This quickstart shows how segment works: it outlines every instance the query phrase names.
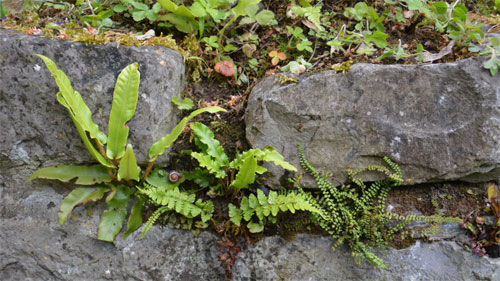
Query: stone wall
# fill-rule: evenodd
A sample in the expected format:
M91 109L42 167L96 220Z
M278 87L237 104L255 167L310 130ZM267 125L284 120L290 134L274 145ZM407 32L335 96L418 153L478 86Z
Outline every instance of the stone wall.
M141 241L139 231L124 239L119 235L113 244L95 240L99 218L104 208L103 203L91 204L76 208L66 224L60 226L57 222L58 206L74 185L39 179L28 183L24 181L38 168L63 163L85 163L93 161L85 149L65 109L56 102L57 87L40 59L32 55L38 52L52 58L61 69L65 71L96 116L96 120L105 131L114 81L120 70L130 62L139 61L141 76L140 94L136 116L130 121L131 139L140 161L144 162L150 144L169 131L178 121L170 103L173 96L179 96L183 86L184 68L181 55L169 49L157 47L143 48L110 45L95 46L22 35L0 29L0 122L2 129L0 136L0 280L225 280L224 270L216 253L216 244L219 238L206 231L196 238L190 232L157 227L153 227ZM330 248L332 241L326 237L299 235L296 240L288 243L278 237L268 237L243 249L233 269L235 280L481 280L500 280L498 269L500 261L477 257L465 251L454 242L420 243L403 250L389 249L384 257L389 270L375 269L366 264L356 265L347 247L341 247L334 252ZM495 105L497 99L489 97L491 104L482 103L489 113ZM453 224L448 239L462 234ZM255 89L261 89L272 81L270 77ZM252 112L247 118L261 119ZM467 114L456 112L463 120ZM307 119L306 115L298 117L298 121ZM392 117L392 110L387 110L385 114ZM487 87L486 79L481 87ZM384 115L373 113L380 118ZM305 131L309 128L305 121ZM483 124L482 130L489 128Z

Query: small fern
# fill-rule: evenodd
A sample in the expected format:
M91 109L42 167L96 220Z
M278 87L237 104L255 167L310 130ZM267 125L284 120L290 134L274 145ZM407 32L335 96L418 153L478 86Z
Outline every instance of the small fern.
M162 214L170 210L167 206L163 206L159 208L149 217L149 218L147 222L146 222L141 234L141 239L144 238L144 237L149 230L155 223L160 217Z
M326 216L322 212L315 204L311 204L309 200L307 200L305 195L289 192L286 194L280 194L275 191L270 191L267 197L262 190L258 189L257 192L257 196L251 194L242 198L239 208L229 203L229 212L230 220L240 227L242 219L249 222L247 225L251 233L255 233L263 231L264 225L268 220L275 223L277 214L281 211L282 212L288 211L293 213L297 210L311 211L309 212L316 213L320 216ZM258 223L251 221L255 214L259 221Z
M312 213L318 224L336 240L332 247L332 250L345 243L349 244L353 255L358 263L363 258L374 266L386 267L381 258L376 255L370 249L374 247L382 247L387 245L389 240L411 222L421 221L432 224L431 231L435 231L436 225L448 222L461 222L459 218L436 216L419 216L413 215L403 216L385 211L385 201L391 188L400 185L403 181L402 174L397 164L384 156L384 160L389 168L377 165L370 165L358 170L346 170L354 186L344 185L337 187L328 179L327 174L317 172L306 159L299 142L298 147L298 154L301 167L314 178L322 194L321 198L316 198L305 192L300 185L298 179L291 179L299 191L310 204L320 210ZM377 172L385 175L386 179L368 185L358 176L364 172Z
M143 230L142 237L146 234L149 229L163 213L170 211L174 211L188 218L194 218L200 216L202 222L207 222L212 217L214 209L212 201L203 201L200 199L196 200L196 195L180 191L178 187L168 190L164 188L151 185L145 183L144 188L138 188L139 192L148 196L152 203L161 207L155 211L151 217L147 221L146 226Z
M235 191L239 191L248 187L255 182L256 176L264 173L268 170L258 164L263 161L271 162L284 168L291 171L296 171L295 167L284 160L282 155L269 146L262 149L251 149L242 153L237 153L235 159L230 162L219 141L215 139L213 132L206 126L200 123L196 122L190 126L193 133L196 146L202 151L198 152L190 152L191 157L197 160L200 166L204 168L220 182L224 184L224 189L230 188Z

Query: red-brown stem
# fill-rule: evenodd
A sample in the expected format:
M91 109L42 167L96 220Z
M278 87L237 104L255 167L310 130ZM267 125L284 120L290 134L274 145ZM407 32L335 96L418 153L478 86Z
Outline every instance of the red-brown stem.
M101 155L107 159L106 152L105 154L104 147L101 145L96 141L95 142Z
M116 176L114 174L112 169L110 168L106 168L107 172L113 182L114 181L116 180Z
M141 180L141 182L144 182L151 171L155 162L155 160L153 160L149 162L147 167L145 171Z

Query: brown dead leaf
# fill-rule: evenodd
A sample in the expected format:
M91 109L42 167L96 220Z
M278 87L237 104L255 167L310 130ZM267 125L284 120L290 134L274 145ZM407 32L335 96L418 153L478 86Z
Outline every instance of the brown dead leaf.
M306 19L303 19L302 22L303 24L311 29L314 29L312 30L317 31L317 26L313 23L310 21Z

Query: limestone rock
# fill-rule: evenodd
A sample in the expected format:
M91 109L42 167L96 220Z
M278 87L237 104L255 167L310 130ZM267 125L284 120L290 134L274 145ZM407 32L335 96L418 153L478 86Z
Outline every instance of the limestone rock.
M296 240L286 243L279 237L269 237L251 246L239 255L239 259L233 268L233 273L237 277L233 280L287 280L291 281L310 280L337 280L341 281L348 280L453 280L500 280L500 274L497 269L500 264L500 260L495 260L483 257L479 257L465 251L454 242L441 242L430 244L418 242L409 248L400 250L388 249L385 255L381 255L388 268L384 269L378 268L374 269L371 265L364 263L356 265L348 247L344 246L338 248L333 252L331 248L332 241L325 237L316 237L308 235L299 235Z
M152 144L169 132L178 121L171 102L172 97L181 95L184 79L184 68L182 56L178 52L162 47L134 47L109 45L92 45L19 34L12 31L0 29L0 122L2 129L0 136L0 169L7 167L36 162L44 166L65 163L96 162L87 151L66 109L56 101L57 85L42 60L34 54L42 54L54 60L57 66L66 73L72 83L74 89L80 93L93 114L93 120L100 125L101 130L107 134L107 125L114 87L119 72L130 63L138 62L141 79L137 109L135 115L129 123L130 130L129 143L133 145L138 162L147 163L147 151ZM158 162L165 162L165 155Z
M118 235L114 243L95 240L98 221L104 206L90 206L78 207L65 225L57 225L57 211L62 197L48 187L35 192L24 201L30 215L26 214L10 219L0 219L0 280L10 281L19 280L69 280L80 281L93 280L97 281L110 280L224 280L224 270L219 264L215 249L216 237L206 231L195 238L191 232L152 227L144 239L140 240L140 230L125 239ZM36 215L33 211L38 211L40 215Z
M260 148L271 144L289 161L298 167L296 142L301 142L306 156L313 166L333 173L334 178L341 181L346 180L345 168L360 168L369 164L382 164L382 157L387 156L399 164L405 177L412 180L409 184L446 180L462 180L474 182L499 179L500 171L500 81L497 76L492 77L481 65L485 58L472 58L452 63L417 65L385 65L357 64L344 74L331 71L300 76L297 83L281 84L276 76L268 77L255 86L249 98L246 114L246 137L252 146ZM276 179L283 175L283 171L275 167L268 166Z

